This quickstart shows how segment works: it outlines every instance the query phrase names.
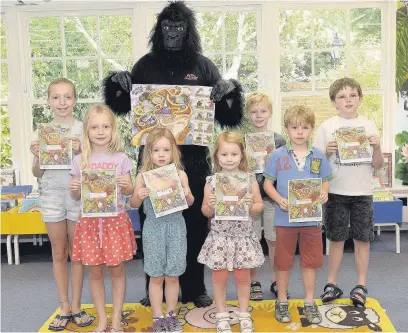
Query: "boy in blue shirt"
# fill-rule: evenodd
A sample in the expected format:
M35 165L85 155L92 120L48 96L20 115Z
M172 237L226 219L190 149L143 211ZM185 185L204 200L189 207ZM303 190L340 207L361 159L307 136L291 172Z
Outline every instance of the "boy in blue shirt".
M327 202L331 169L328 161L323 152L311 146L309 141L312 135L315 123L315 116L313 111L305 106L292 106L284 114L284 126L290 140L286 145L274 151L271 156L264 172L265 179L264 188L269 197L277 203L275 219L276 233L275 266L275 271L278 289L278 298L275 304L275 317L280 322L286 323L292 320L288 310L288 302L286 292L288 285L290 270L293 266L298 237L299 236L300 259L305 293L304 309L306 317L311 324L319 324L322 319L314 299L316 275L316 269L323 266L323 249L321 227L321 221L289 223L288 208L288 181L295 179L322 178L322 191L319 199L322 204ZM277 187L273 187L275 180Z

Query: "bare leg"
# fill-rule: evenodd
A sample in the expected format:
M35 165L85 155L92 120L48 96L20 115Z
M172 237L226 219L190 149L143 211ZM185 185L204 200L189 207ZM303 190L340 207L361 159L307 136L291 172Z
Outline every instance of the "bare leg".
M109 267L111 276L112 284L112 298L113 302L112 321L112 327L116 330L121 330L122 309L124 304L126 285L126 279L124 263L122 263L116 266Z
M271 241L267 240L268 250L269 261L271 270L271 281L274 282L275 280L274 260L276 241Z
M337 242L333 241L330 241L329 267L328 270L328 283L337 284L338 275L341 263L343 258L344 246L344 241Z
M80 261L71 261L71 277L72 299L71 305L73 314L80 312L81 302L81 298L83 285L84 273L84 267ZM67 221L68 238L69 250L69 255L72 259L72 251L76 222L68 220ZM84 323L88 318L84 318Z
M166 306L166 310L167 314L173 311L176 313L177 306L179 293L179 281L178 277L175 277L165 276L165 292Z
M310 303L314 302L314 297L316 278L316 269L310 268L302 268L302 274L305 293L305 302Z
M259 281L258 280L257 274L257 270L256 268L252 268L251 270L250 268L250 274L251 282Z
M149 296L152 309L153 317L162 317L163 315L162 309L163 295L163 288L164 276L160 277L150 277L149 290Z
M239 304L240 312L245 312L245 313L249 311L250 289L250 272L248 272L248 269L237 269L235 270L234 271L234 275L236 283L237 289L237 293Z
M278 300L282 302L286 302L287 300L287 296L286 291L288 287L290 272L291 271L282 271L276 270L275 272L278 291Z
M54 277L56 282L60 305L61 310L60 315L66 315L71 312L68 294L68 276L67 261L68 253L67 230L67 224L65 219L64 221L53 223L46 223L48 236L50 240L52 250L53 266ZM52 323L57 326L60 325L60 321L56 320Z
M369 259L370 246L370 242L363 242L356 240L354 240L355 250L355 262L357 274L357 284L365 286L366 284L367 275Z
M214 271L213 272L212 280L213 284L213 290L214 298L216 305L217 313L221 313L226 312L226 285L228 280L229 274L229 273L225 268L224 270Z
M104 284L105 264L100 264L102 265L90 266L89 276L90 280L90 284L91 294L97 313L98 317L98 325L95 330L98 331L102 331L106 329L108 321L107 322L107 317L105 309L105 288Z

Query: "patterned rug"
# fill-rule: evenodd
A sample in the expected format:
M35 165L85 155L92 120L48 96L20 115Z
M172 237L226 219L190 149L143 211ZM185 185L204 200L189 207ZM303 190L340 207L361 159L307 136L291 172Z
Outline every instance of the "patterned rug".
M376 299L368 298L365 308L354 307L349 299L339 299L330 304L322 305L320 300L316 300L323 318L322 324L316 325L311 325L304 316L302 300L289 300L289 308L292 318L292 322L287 324L278 323L274 317L274 307L275 301L269 300L257 302L251 302L251 312L256 332L326 332L330 331L337 332L353 331L358 332L395 332L395 328ZM205 308L195 308L192 303L184 304L179 303L178 316L184 327L185 332L215 332L215 305ZM151 308L144 307L138 303L134 304L126 303L124 307L122 325L125 332L152 332L152 317ZM228 301L228 309L231 314L231 324L234 332L240 331L236 313L237 309L237 301ZM65 331L78 332L89 332L95 328L96 323L86 328L77 327L74 323L69 323ZM55 311L52 315L40 329L39 332L48 332L48 326L58 311ZM95 315L95 308L91 305L82 305L89 314ZM109 316L112 308L108 304L107 311Z

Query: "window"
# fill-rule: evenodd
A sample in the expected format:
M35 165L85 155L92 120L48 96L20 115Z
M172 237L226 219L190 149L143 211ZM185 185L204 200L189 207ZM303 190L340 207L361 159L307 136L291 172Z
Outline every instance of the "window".
M253 91L258 89L258 61L259 55L257 37L258 39L257 24L258 12L254 9L225 7L218 11L213 11L207 12L196 9L196 17L204 55L211 59L219 69L223 78L233 78L239 80L244 87L244 91L248 92Z
M8 62L6 40L5 22L4 22L3 18L0 18L0 45L1 49L0 52L1 56L0 60L1 70L1 77L0 100L0 109L1 131L0 164L1 168L7 168L12 167L12 155L10 135L10 130L8 110L8 94L9 90L8 81Z
M317 120L316 127L324 120L337 113L331 105L328 94L328 88L335 79L347 76L355 78L362 86L364 98L359 113L374 121L381 132L383 128L383 71L382 14L382 9L377 7L363 8L339 8L285 9L279 10L280 26L279 35L281 52L280 57L280 90L282 115L289 105L300 103L306 103L314 109Z

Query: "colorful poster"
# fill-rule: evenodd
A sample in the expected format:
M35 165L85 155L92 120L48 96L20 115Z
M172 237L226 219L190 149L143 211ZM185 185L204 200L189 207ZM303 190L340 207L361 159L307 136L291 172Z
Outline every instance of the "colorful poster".
M244 198L251 193L249 174L245 173L215 173L215 192L216 198L215 219L220 220L248 220L249 216L249 207Z
M15 170L13 169L2 169L1 172L1 186L16 186L16 177Z
M338 129L335 133L336 139L338 146L339 155L341 164L362 163L371 163L372 159L372 152L364 127L343 127Z
M103 169L98 170L86 170L81 173L82 187L81 191L82 209L82 217L106 217L117 216L118 212L117 203L117 192L116 169Z
M38 131L40 146L39 156L40 158L40 169L70 169L72 161L72 143L69 137L71 128L69 124L38 124Z
M160 217L179 211L189 208L188 207L185 196L178 173L174 163L142 173L146 186L150 191L150 198L156 217Z
M250 170L255 173L263 173L267 162L270 156L275 148L274 133L272 132L259 132L255 133L249 133L245 135L246 150L248 155L249 163Z
M132 144L136 146L144 145L149 134L155 127L165 127L172 131L178 145L195 145L208 146L212 144L212 140L214 128L215 105L210 99L210 94L213 87L199 86L150 85L137 84L132 86L131 96L132 120L132 131L133 135Z
M288 180L289 219L289 223L307 222L318 221L322 221L322 205L319 200L321 194L322 182L321 178L312 178L308 179Z

